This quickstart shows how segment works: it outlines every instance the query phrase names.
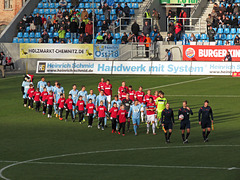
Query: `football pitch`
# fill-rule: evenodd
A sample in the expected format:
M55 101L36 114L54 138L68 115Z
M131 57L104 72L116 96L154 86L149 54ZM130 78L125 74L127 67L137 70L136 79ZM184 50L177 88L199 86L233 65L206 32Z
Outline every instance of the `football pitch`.
M45 75L45 79L53 84L55 80L59 81L64 88L66 95L72 88L72 84L76 83L80 91L81 85L85 85L88 92L91 88L98 95L97 86L101 78L110 79L113 86L113 95L117 93L117 88L121 85L121 81L125 80L127 86L132 85L134 90L138 90L139 85L143 86L144 91L151 88L152 94L156 90L161 90L165 92L165 96L173 109L176 117L170 144L165 144L164 132L158 128L156 136L146 133L146 124L141 123L138 133L135 137L132 124L129 133L124 137L120 135L111 133L110 120L108 120L108 127L103 131L97 129L97 119L94 119L93 128L87 128L87 121L83 124L61 121L54 117L50 119L32 110L23 107L22 94L20 90L23 77L19 75L0 79L0 173L0 177L4 179L41 180L55 179L60 180L88 179L93 180L116 180L183 179L217 179L240 180L240 90L240 79L223 76L161 76L113 75ZM209 142L204 144L200 127L198 123L198 111L206 98L210 103L214 117L214 129L209 136ZM190 116L191 126L191 132L188 144L183 144L181 139L180 124L177 118L178 109L182 106L184 100L188 100L188 105L193 111L194 115ZM41 75L34 75L34 86L40 79Z

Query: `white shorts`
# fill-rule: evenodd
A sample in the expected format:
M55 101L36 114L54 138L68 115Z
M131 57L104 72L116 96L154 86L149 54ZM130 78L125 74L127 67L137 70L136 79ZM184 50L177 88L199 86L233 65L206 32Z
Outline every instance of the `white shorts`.
M143 105L140 110L142 112L144 112L145 111L145 107Z
M147 115L147 121L145 122L150 123L154 121L155 123L155 114L151 115Z
M106 95L108 103L112 102L111 101L111 95L107 96Z

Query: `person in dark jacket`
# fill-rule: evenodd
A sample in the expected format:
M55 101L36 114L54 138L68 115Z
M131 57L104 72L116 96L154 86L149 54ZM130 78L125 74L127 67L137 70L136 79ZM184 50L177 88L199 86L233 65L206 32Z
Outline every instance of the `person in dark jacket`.
M211 42L215 41L214 36L215 38L216 33L214 29L213 30L212 26L210 26L207 34L208 34L209 40Z
M79 1L77 0L71 0L71 4L73 8L77 8L79 4Z
M143 27L143 31L144 35L150 34L151 30L151 27L148 23L148 21L145 21L145 25Z
M34 24L35 22L37 32L40 32L42 24L42 19L39 15L39 14L38 12L34 19Z
M131 29L132 33L136 36L140 35L139 34L140 29L138 24L137 23L135 19L134 22L131 27Z
M128 18L130 17L130 9L127 4L128 3L125 3L125 7L123 9L124 14L125 12L125 17ZM129 20L130 19L127 19L125 20L128 25Z
M238 26L238 20L234 15L233 17L232 24L232 28L237 28Z
M119 16L119 12L124 10L122 9L124 8L122 8L120 3L119 3L116 9L116 13L117 17Z
M224 58L224 61L232 61L232 58L230 53L229 50Z
M27 19L26 23L29 25L31 23L33 23L31 22L35 19L34 18L31 14L27 17Z
M24 21L20 21L17 26L18 32L24 32L25 30L25 23L22 22Z
M86 26L85 21L84 23L81 19L80 24L79 33L81 34L85 34L85 30Z
M125 31L121 39L121 43L123 44L127 44L128 42L128 37Z
M44 31L41 37L42 37L43 41L43 43L48 43L49 35L45 29Z
M71 39L76 39L77 35L78 26L76 22L75 23L75 19L72 19L72 23L71 21L70 25Z
M108 30L108 23L107 25L106 21L103 21L102 27L102 31L105 32Z
M154 40L154 42L161 41L163 41L163 38L159 32L155 37Z
M92 38L91 35L89 35L86 31L86 34L83 39L83 43L88 44L90 44L92 42Z

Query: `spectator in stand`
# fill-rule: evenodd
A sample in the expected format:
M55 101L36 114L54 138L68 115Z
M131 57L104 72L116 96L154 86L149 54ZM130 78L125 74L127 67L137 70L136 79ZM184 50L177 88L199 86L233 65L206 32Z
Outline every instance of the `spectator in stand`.
M229 41L227 39L224 45L230 46L231 45Z
M238 35L237 34L234 40L234 44L236 45L240 45L240 39Z
M59 32L57 31L61 28L59 28L58 20L56 20L53 26L54 28L54 32Z
M131 27L131 30L135 36L138 36L139 34L140 28L135 19L134 22Z
M132 42L137 42L137 38L136 35L130 32L128 38L128 42L132 43L130 42L134 43Z
M234 16L233 15L232 25L231 23L232 27L233 28L238 28L238 19Z
M63 27L64 31L66 27L66 26L64 21L62 21L60 25L59 23L59 28Z
M179 41L181 39L181 35L182 27L180 23L176 23L175 30L175 36L177 41Z
M85 24L85 25L88 24L89 20L87 16L86 15L83 21Z
M128 25L129 21L130 13L130 9L127 4L126 2L125 4L125 8L124 6L123 11L125 13L125 17L126 19L125 21Z
M66 9L67 5L67 1L65 0L60 0L59 3L59 7L58 8Z
M174 41L174 35L172 33L168 33L166 39L167 42Z
M44 21L43 25L42 26L43 31L44 29L47 30L48 29L47 22L48 21Z
M46 22L47 22L47 28L49 31L52 25L52 21L50 16L48 16L48 18Z
M235 3L233 7L233 14L234 16L238 16L239 14L239 7L237 3Z
M68 41L68 44L72 44L72 42L70 38Z
M86 8L84 8L81 14L81 19L84 20L87 15L87 19L88 17L89 16L87 10L86 12Z
M8 66L10 66L10 69L12 65L13 70L14 68L15 70L14 66L14 63L12 62L12 58L10 57L6 57L6 65L4 67L5 70L7 65Z
M107 4L112 7L114 4L114 0L107 0Z
M70 32L70 21L67 21L66 24L65 28L66 32Z
M151 37L150 39L149 34L145 35L147 36L146 39L146 43L145 41L146 45L145 43L146 58L149 58L150 51L149 53L151 45Z
M27 15L25 13L24 16L22 20L26 27L27 25L28 27L27 19Z
M58 22L61 23L62 23L63 20L64 22L64 17L62 15L59 17L57 17Z
M76 39L77 38L77 34L78 26L76 22L75 23L75 19L74 18L70 24L71 40L72 39Z
M49 35L45 29L42 35L41 34L42 39L42 43L48 43Z
M79 36L79 43L82 44L84 43L84 36L85 35L81 34Z
M110 18L110 12L111 8L109 7L107 3L105 3L105 4L102 9L103 9L103 13L105 17L105 20L109 20ZM108 23L109 23L109 22L108 21Z
M226 28L231 28L231 25L232 23L228 16L227 15L225 22L224 20L224 24L226 25Z
M228 15L232 15L233 11L232 4L228 4L226 11L227 16Z
M108 29L108 25L105 20L104 22L103 20L102 28L102 32L106 32Z
M118 3L118 5L116 9L116 14L118 18L119 16L119 12L121 11L122 13L123 9L124 8L122 8L120 3Z
M115 21L113 19L111 23L109 26L109 32L113 33L114 31L115 33L115 26L116 28L115 23Z
M80 25L79 32L81 34L85 34L85 31L86 25L81 19L80 23L81 21Z
M158 28L159 32L160 31L160 27L159 23L160 17L158 12L154 7L152 16L153 18L153 22L154 26Z
M144 45L144 44L146 41L146 37L143 32L140 36L139 35L137 39L139 43L139 45Z
M211 42L214 42L215 40L215 38L214 38L216 34L215 30L211 27L213 26L210 26L208 31L207 34L209 38L210 43Z
M111 33L107 33L106 36L107 37L104 37L106 44L112 44L113 36L112 38Z
M46 21L47 21L44 15L42 15L42 24Z
M190 42L196 42L196 38L194 34L192 32L191 35L189 39Z
M97 39L96 43L99 44L101 44L103 41L103 37L99 31L96 38Z
M25 30L25 22L24 24L22 20L18 23L17 30L18 28L18 32L24 32Z
M169 24L169 31L167 32L174 34L175 34L175 27L173 22L172 20Z
M182 9L179 15L179 18L187 18L187 15L185 11L183 10L185 9ZM180 19L179 21L183 26L186 22L186 19Z
M143 27L143 31L144 35L150 34L151 30L151 26L149 25L148 21L145 21L145 23Z
M87 44L91 44L92 42L92 36L88 34L90 33L86 32L86 34L83 39L83 43Z
M66 16L69 16L69 12L66 8L63 13L63 17L66 18Z
M34 18L31 13L28 18L27 16L27 23L29 26L31 22L32 23L33 20L34 22Z
M147 19L144 21L147 21L149 25L150 23L151 25L151 16L150 9L147 9L147 10L144 15L144 17Z
M59 31L58 30L59 37L59 41L64 41L65 43L65 36L66 32L64 27L61 27Z
M232 61L232 59L231 55L229 51L227 51L226 56L225 56L223 61Z
M154 39L154 42L161 41L163 41L163 38L159 32L158 32Z
M128 37L126 33L127 32L124 32L122 37L121 40L121 44L127 44L128 42Z
M211 13L211 17L214 19L212 20L217 19L217 14L214 9L213 9Z
M37 13L36 18L35 16L34 22L36 26L36 31L39 32L40 32L42 23L42 20L40 16L39 17L39 13Z
M208 17L206 18L207 26L207 30L211 25L212 27L213 20L213 16L212 18L211 14L208 14Z
M43 39L41 37L38 42L39 43L43 43Z
M88 35L92 36L93 32L93 25L91 21L89 21L87 25L85 27L85 33L88 33Z
M214 3L213 10L215 10L216 13L218 13L220 9L217 3Z
M71 4L73 8L77 8L79 4L79 1L77 0L71 0Z
M28 31L33 32L35 33L36 31L36 27L34 21L34 19L31 24L30 22L30 30Z
M59 9L56 16L58 17L56 18L61 18L59 17L63 16L63 11L62 13L61 9Z
M65 23L69 21L70 21L69 15L67 15L64 17L64 21Z

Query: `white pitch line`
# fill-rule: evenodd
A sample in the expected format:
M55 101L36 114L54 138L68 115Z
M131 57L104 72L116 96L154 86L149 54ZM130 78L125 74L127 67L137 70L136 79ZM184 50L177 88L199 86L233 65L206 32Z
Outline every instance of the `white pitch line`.
M166 94L166 96L181 97L214 97L229 98L240 98L240 95L170 95Z
M188 83L192 82L199 81L212 78L214 77L206 77L204 78L194 79L192 80L184 81L176 83L168 84L154 87L143 89L144 90L153 89L165 87L177 85L182 84Z
M170 168L187 169L207 169L224 170L240 170L240 168L236 167L229 167L231 168L225 167L214 167L196 166L170 166L154 165L150 165L142 164L144 165L138 164L107 164L99 163L101 164L95 163L76 163L58 162L29 162L24 164L36 164L53 165L66 165L83 166L101 166L118 167L136 167L153 168ZM1 162L18 162L16 161L0 161Z
M170 149L187 148L194 148L211 147L240 147L240 145L195 145L191 146L176 146L152 147L135 148L123 149L117 149L109 150L95 151L85 152L66 154L58 155L45 157L37 158L24 161L17 162L6 166L1 169L0 170L0 178L4 179L5 180L11 180L3 176L3 171L4 171L9 168L15 166L22 164L31 163L29 162L37 161L41 160L58 158L62 157L79 155L94 154L100 153L115 152L128 151L145 150L163 149Z

